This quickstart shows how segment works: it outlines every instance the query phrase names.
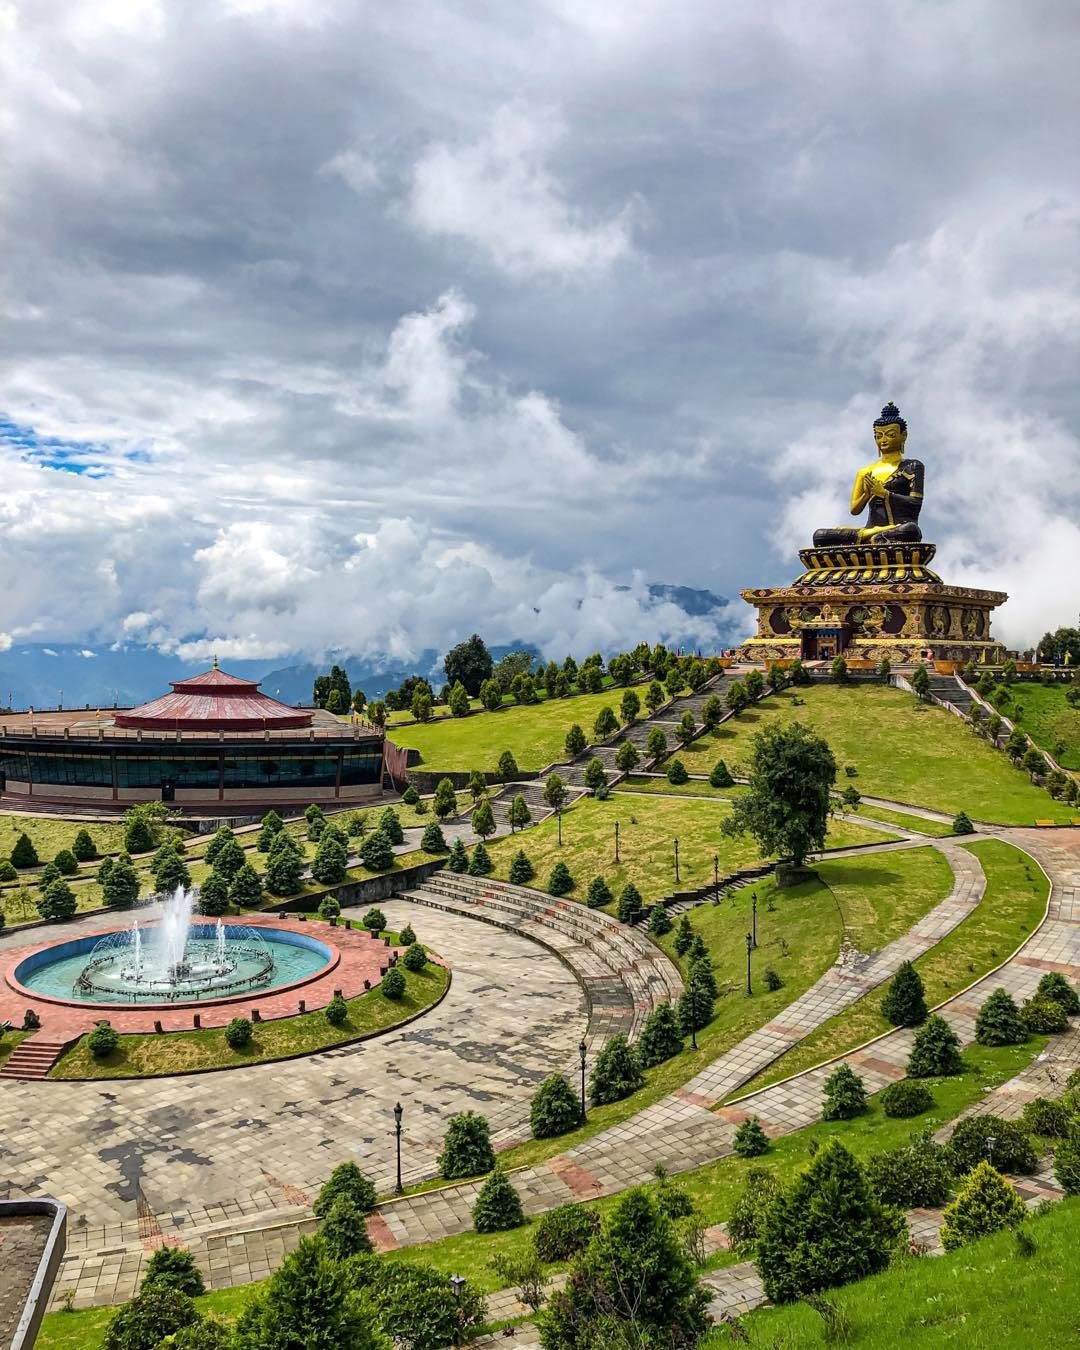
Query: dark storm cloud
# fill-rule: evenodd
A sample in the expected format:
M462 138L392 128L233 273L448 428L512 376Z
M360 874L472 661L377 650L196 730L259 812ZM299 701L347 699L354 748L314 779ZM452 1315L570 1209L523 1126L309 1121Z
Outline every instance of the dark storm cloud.
M1077 424L1077 22L1069 6L953 3L740 6L588 3L368 6L350 2L0 4L7 152L4 416L43 439L93 447L92 465L73 475L14 440L6 445L0 561L26 579L0 603L0 632L56 638L134 636L173 646L203 635L223 652L266 655L343 643L407 654L479 624L492 640L526 636L553 647L623 641L678 625L679 615L651 607L640 578L704 586L725 593L792 574L792 548L842 513L851 471L868 452L870 419L886 396L899 399L929 470L928 527L954 577L1009 587L1006 635L1019 642L1072 615L1080 550Z

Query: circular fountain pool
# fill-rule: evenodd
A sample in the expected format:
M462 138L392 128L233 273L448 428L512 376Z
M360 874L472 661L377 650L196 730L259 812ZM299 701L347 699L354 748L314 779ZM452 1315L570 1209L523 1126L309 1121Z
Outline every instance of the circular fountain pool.
M182 891L167 899L159 915L107 934L80 937L32 952L11 971L17 985L43 998L99 1005L167 1005L241 997L306 982L328 967L336 958L335 949L306 934L257 924L193 919L194 893Z

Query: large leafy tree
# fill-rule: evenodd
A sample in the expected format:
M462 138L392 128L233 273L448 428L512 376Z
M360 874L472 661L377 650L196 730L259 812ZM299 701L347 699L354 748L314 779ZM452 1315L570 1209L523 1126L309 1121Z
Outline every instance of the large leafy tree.
M446 655L443 662L448 684L453 685L460 682L471 697L478 697L482 683L491 678L494 667L494 663L483 639L475 633L466 640L453 647Z
M771 726L754 735L747 792L739 798L721 826L726 835L749 833L757 840L763 854L790 856L796 869L801 868L808 853L824 846L830 806L830 792L837 772L835 759L826 742L799 722L786 727Z

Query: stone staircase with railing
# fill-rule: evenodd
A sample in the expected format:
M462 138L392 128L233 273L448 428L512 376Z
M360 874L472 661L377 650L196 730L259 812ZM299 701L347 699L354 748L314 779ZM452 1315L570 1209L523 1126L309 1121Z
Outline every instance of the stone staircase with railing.
M635 912L631 918L631 923L635 924L648 919L653 909L658 906L664 907L673 918L705 903L718 902L735 891L762 879L772 873L774 864L764 864L758 867L742 869L720 878L718 884L711 883L701 887L677 890L662 899Z

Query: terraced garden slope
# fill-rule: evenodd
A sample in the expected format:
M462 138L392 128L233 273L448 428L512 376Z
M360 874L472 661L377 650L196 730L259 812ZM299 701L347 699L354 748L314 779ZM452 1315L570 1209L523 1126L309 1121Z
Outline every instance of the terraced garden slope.
M1044 819L1068 824L1077 813L1052 798L958 718L936 706L919 704L912 695L885 685L816 685L771 696L678 753L690 773L708 773L718 758L724 758L733 774L749 761L752 734L772 723L802 722L822 735L832 749L841 772L837 786L845 786L844 765L854 765L858 775L850 781L862 793L954 814L963 809L973 818L1004 824L1030 825Z

